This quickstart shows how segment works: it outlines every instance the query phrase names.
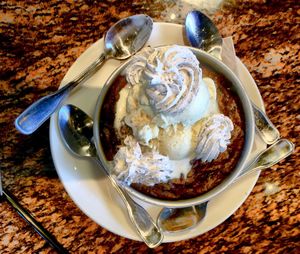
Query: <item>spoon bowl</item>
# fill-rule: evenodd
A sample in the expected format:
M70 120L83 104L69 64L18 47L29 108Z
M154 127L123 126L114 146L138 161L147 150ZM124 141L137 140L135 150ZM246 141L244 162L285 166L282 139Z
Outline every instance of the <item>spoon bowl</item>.
M141 48L148 40L152 31L153 23L152 19L149 16L142 14L138 15L135 15L128 18L122 19L109 29L105 36L104 44L107 57L111 57L123 60L128 58L141 49Z
M153 26L152 20L149 16L141 14L128 17L119 21L107 31L104 44L104 52L86 69L75 78L53 94L41 98L30 106L16 118L15 123L17 130L24 134L31 134L35 131L58 109L62 102L76 86L86 80L100 68L105 60L109 58L113 58L123 60L131 56L143 47L150 37Z
M61 135L66 142L64 142L65 144L72 153L84 157L96 157L96 151L92 141L93 137L93 130L92 132L93 124L93 120L89 117L80 109L74 106L67 105L62 107L59 111L59 117L58 115L59 123L59 128Z
M190 11L186 17L185 24L185 30L187 38L190 44L194 47L199 48L217 57L221 55L222 45L222 38L217 28L211 20L207 16L202 13L198 11Z

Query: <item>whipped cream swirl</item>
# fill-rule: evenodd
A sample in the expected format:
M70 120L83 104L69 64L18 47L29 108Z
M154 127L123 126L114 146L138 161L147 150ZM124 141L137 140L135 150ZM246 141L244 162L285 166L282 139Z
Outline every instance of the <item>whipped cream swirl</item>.
M219 154L223 152L227 149L227 145L230 143L231 133L234 127L232 122L230 118L221 114L214 114L206 119L199 133L198 138L199 142L196 148L197 159L201 159L204 162L210 162L218 157Z
M131 85L142 83L146 86L145 91L149 99L150 104L155 112L167 115L175 115L182 112L191 102L198 92L202 78L202 71L199 66L199 62L193 52L187 48L178 46L174 46L166 49L148 49L141 55L136 57L133 63L127 71L127 80Z
M157 183L162 182L167 182L170 178L172 170L172 166L168 157L161 155L157 152L147 152L143 154L140 145L133 137L129 136L124 140L125 145L120 148L114 157L114 166L113 173L121 183L129 186L132 183L139 183L147 185L152 186Z

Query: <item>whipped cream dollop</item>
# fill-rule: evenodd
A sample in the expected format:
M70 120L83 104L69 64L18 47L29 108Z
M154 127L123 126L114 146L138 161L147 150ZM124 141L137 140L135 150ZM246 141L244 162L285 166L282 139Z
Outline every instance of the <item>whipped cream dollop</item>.
M193 124L201 118L207 110L209 103L210 96L207 86L202 79L202 71L199 66L199 62L193 52L187 48L176 45L172 47L155 49L148 48L134 59L132 63L127 69L126 75L128 83L132 85L143 85L144 96L140 96L141 100L140 104L149 104L155 115L155 121L160 127L165 128L173 124L182 123L187 126Z
M143 153L139 144L132 136L128 136L124 141L125 146L123 146L119 149L114 158L114 174L116 174L119 181L120 181L124 184L129 185L132 183L141 183L150 186L160 182L165 182L169 180L172 173L172 165L168 157L160 154L154 151Z
M203 124L199 133L198 138L199 142L196 148L196 159L200 159L204 162L210 162L218 157L218 155L226 150L229 143L230 143L231 133L234 127L232 122L230 118L221 114L215 114L208 117Z
M169 49L165 52L157 50L151 56L146 63L145 69L143 75L146 85L146 93L150 99L150 103L157 113L171 114L177 114L182 112L187 107L198 92L199 90L199 83L202 77L202 71L199 67L199 62L193 53L188 49L177 46Z

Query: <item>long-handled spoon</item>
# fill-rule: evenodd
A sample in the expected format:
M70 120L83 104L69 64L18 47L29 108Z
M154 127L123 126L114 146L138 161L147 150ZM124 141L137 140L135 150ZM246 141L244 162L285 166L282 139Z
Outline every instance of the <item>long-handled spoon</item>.
M15 121L15 125L18 131L24 134L31 134L39 128L59 107L61 103L74 88L83 81L90 77L102 64L106 59L113 58L121 60L128 58L141 49L148 40L152 31L153 25L153 21L149 16L141 14L142 15L135 15L121 20L109 29L106 34L104 44L104 52L86 69L77 77L56 92L50 95L44 97L35 102L19 115Z
M202 13L198 11L190 11L186 17L185 24L185 28L186 36L191 46L201 49L213 55L221 60L222 42L222 38L217 28L213 22L207 16ZM280 136L279 132L264 112L260 109L252 102L252 106L255 118L256 129L266 144L273 144Z
M208 201L197 206L182 208L180 209L164 208L160 213L157 220L158 224L163 231L169 233L175 233L190 229L196 226L199 222L203 220L206 214L207 207ZM262 170L270 167L277 163L291 154L294 150L294 144L286 139L280 139L271 146L263 151L255 158L253 160L247 168L248 169L243 170L240 175L236 178L234 182L241 179L242 177L251 173L255 171Z
M137 231L144 242L151 248L158 246L163 241L163 235L159 228L144 208L135 202L121 186L119 186L114 177L102 166L100 161L97 156L95 147L93 141L93 120L85 113L80 109L72 105L65 105L59 110L58 119L59 130L63 141L67 148L75 155L85 157L92 158L98 162L105 171L112 184L119 194L126 206L128 214Z

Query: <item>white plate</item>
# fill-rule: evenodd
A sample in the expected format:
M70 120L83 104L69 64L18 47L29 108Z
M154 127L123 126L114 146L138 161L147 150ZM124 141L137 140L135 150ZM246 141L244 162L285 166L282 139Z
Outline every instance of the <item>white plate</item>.
M57 124L57 113L51 118L50 125L50 143L53 160L60 179L69 195L77 205L84 213L101 226L114 233L124 237L136 240L140 240L125 211L124 206L117 193L111 188L111 184L105 177L102 172L94 162L73 156L64 146L59 135ZM170 242L182 240L194 237L203 233L215 227L221 223L234 213L242 204L250 193L257 180L259 173L255 173L250 176L234 184L229 188L214 199L209 202L208 207L207 215L203 221L197 227L182 234L165 235L164 242ZM77 89L68 99L65 104L70 103L79 107L92 116L93 114L96 101L102 86L114 69L120 65L121 61L108 60L96 74ZM183 38L183 28L181 25L166 23L155 23L153 31L148 44L152 46L171 44L175 44L184 45ZM76 61L69 70L63 80L61 86L70 80L83 70L101 54L103 50L103 39L100 39L85 51ZM241 80L248 94L257 105L263 109L263 102L255 83L245 66L238 60L238 66L241 76ZM259 137L256 137L250 158L254 156L266 147ZM161 208L141 202L138 202L142 204L155 219Z

